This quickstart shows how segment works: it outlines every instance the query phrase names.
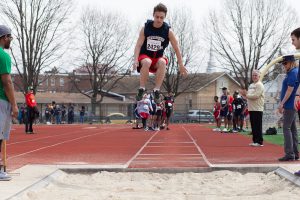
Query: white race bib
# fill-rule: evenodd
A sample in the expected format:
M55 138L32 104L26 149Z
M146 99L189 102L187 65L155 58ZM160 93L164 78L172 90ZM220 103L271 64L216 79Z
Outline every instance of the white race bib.
M237 109L241 109L241 105L237 105Z
M147 50L149 51L153 51L155 52L163 48L161 46L161 41L149 39L147 39Z
M144 105L143 108L146 110L148 110L148 105Z
M168 103L168 106L171 107L172 107L172 103Z
M221 102L223 105L227 103L227 101L226 100L222 100L222 102Z

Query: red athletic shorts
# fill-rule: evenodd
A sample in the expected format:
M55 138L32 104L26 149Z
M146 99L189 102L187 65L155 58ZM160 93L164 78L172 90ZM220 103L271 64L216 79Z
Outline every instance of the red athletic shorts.
M138 60L140 62L144 59L147 58L151 59L152 62L150 67L149 72L154 73L158 70L154 68L154 67L160 58L161 58L165 59L166 63L167 66L168 62L168 59L165 57L152 58L144 54L140 54L142 55L139 55ZM139 73L142 66L141 65L141 62L138 67L137 70Z
M138 114L140 115L142 119L148 119L149 115L149 113L142 112Z

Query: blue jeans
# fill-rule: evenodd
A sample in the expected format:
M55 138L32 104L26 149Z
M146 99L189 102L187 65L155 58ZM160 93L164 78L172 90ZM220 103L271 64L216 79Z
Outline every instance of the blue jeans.
M80 116L80 123L83 123L84 121L84 116Z

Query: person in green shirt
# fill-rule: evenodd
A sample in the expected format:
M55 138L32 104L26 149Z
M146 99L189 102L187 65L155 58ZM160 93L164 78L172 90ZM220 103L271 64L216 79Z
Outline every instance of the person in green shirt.
M11 71L11 59L8 53L5 52L4 49L10 49L10 44L12 40L11 31L7 26L0 25L0 120L0 147L2 162L3 162L4 170L1 169L0 174L0 181L5 180L6 181L12 179L6 172L6 159L5 145L2 145L3 141L7 141L9 139L11 127L12 117L17 118L18 114L18 109L14 94L14 89L12 80L10 75ZM2 146L4 150L2 152Z

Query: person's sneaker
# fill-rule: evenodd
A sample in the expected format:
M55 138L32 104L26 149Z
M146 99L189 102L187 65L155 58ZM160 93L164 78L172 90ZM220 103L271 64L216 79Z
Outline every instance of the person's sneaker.
M161 128L157 127L153 130L158 131L160 131L160 129Z
M138 89L138 92L136 96L136 100L138 101L142 100L143 96L143 95L145 91L143 88L139 88L141 89Z
M221 130L220 128L216 128L214 129L213 130L213 131L218 132L222 131Z
M144 131L148 131L149 130L147 126L145 129L144 127Z
M8 181L12 179L9 175L5 172L0 171L0 181Z
M252 143L251 146L256 147L263 147L264 145L257 143Z
M152 131L156 131L155 130L153 127L149 127L148 130Z
M285 156L283 157L278 159L278 161L284 162L287 161L292 161L296 160L292 157Z
M239 131L234 129L232 131L233 133L237 133Z
M153 92L154 94L154 99L155 103L159 104L160 102L161 104L160 99L160 92L157 90Z
M227 128L224 128L222 131L222 132L227 133L228 132Z

